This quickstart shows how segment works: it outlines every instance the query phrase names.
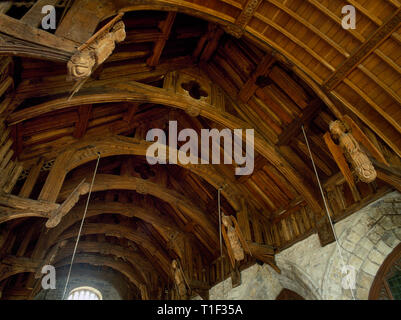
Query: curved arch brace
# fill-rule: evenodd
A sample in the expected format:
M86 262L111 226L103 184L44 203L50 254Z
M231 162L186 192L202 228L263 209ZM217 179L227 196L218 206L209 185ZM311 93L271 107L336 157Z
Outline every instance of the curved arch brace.
M100 152L102 157L106 157L120 155L129 155L146 156L146 152L148 148L152 143L147 141L121 136L110 136L110 137L94 139L85 139L67 148L56 160L54 167L59 168L64 168L61 170L51 171L50 176L57 175L56 184L51 185L46 183L41 193L40 198L50 198L47 188L50 188L53 202L57 197L56 192L58 193L65 175L69 171L83 164L91 161L97 159L97 152ZM191 164L185 165L178 163L176 164L198 175L217 189L223 186L227 186L221 191L228 201L237 212L241 209L240 198L240 193L229 178L223 176L211 165L200 165ZM159 145L160 150L165 149L167 156L169 153L169 146ZM64 152L71 155L68 157L63 157Z
M164 251L151 241L147 235L143 231L138 229L134 230L131 228L126 226L101 223L86 223L83 227L81 235L98 234L104 234L121 238L125 238L134 242L146 249L149 253L157 258L164 270L168 270L171 264L170 258ZM76 227L68 230L59 236L58 241L62 241L76 237L78 230L79 226Z
M186 110L193 107L200 109L200 115L232 130L250 128L247 123L226 112L217 111L215 107L207 103L162 89L135 82L129 82L129 83L118 85L112 88L108 87L94 88L84 90L69 100L65 98L58 99L25 109L14 114L9 120L12 121L19 121L55 110L61 109L77 105L110 102L132 101L137 102L149 102ZM271 143L265 140L260 133L255 132L254 143L255 149L263 156L285 176L299 193L303 195L313 211L319 213L321 212L321 207L314 193L310 187L306 185L302 178L281 155ZM40 199L55 200L53 195L58 189L54 187L61 177L55 177L51 172L40 195ZM73 150L63 153L65 163L74 155ZM58 173L65 171L65 165L61 163L55 163L54 168L58 168ZM245 134L242 139L246 139Z
M135 270L128 263L121 261L116 260L112 258L104 256L87 254L77 254L74 260L74 264L87 263L96 266L107 266L115 270L124 275L139 289L146 284L138 276ZM55 268L70 264L70 260L71 259L67 258L56 263Z
M100 174L96 176L95 182L92 188L92 192L111 190L131 190L143 194L148 194L158 198L168 203L174 207L177 207L181 209L197 224L202 228L212 241L211 243L205 239L201 239L204 244L211 252L215 252L216 248L213 246L218 243L217 236L217 228L213 225L208 216L200 208L190 201L184 196L173 190L166 188L154 183L139 178L106 174ZM61 200L65 199L71 192L76 184L76 181L72 180L66 182L60 193L59 198Z

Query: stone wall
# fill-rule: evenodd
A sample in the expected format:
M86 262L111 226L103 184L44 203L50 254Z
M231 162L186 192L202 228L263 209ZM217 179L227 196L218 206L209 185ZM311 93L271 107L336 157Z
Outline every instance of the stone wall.
M342 248L341 254L335 242L321 248L317 234L311 236L276 255L276 261L282 273L278 274L266 265L255 265L241 272L242 285L232 290L230 278L210 290L210 299L275 299L283 288L287 288L297 293L307 299L352 299L351 290L343 288L344 275L341 271L343 258L345 264L355 268L356 287L353 292L356 299L367 299L371 285L380 266L388 255L401 242L401 193L393 192L376 201L336 224L335 229Z

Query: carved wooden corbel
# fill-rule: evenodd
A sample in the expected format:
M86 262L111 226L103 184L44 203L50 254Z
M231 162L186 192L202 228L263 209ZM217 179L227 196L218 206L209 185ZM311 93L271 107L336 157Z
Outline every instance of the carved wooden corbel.
M67 64L69 78L78 81L87 79L97 67L99 67L113 52L117 43L124 41L126 37L125 27L124 22L120 21L111 26L110 24L107 29L102 29L84 45L80 47L76 53L71 58ZM108 28L112 28L109 32Z
M188 115L192 117L196 117L200 115L200 111L201 111L199 107L191 106L189 106L185 111Z
M136 182L135 188L136 192L140 194L145 195L149 193L148 188L145 182L139 179Z

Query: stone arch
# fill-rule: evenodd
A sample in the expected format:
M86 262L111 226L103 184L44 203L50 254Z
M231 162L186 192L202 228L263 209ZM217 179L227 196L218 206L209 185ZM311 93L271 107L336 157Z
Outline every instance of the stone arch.
M279 259L278 264L282 272L276 275L282 287L295 292L302 297L307 300L321 300L322 298L318 286L313 279L309 276L307 272L295 264L287 260L283 259Z
M394 192L385 196L381 199L367 206L352 216L336 224L339 241L342 247L342 253L345 264L355 268L355 286L354 295L357 300L364 300L368 299L371 287L380 267L393 250L401 241L401 225L400 204L401 197L398 192ZM333 242L329 262L322 280L322 291L324 299L353 299L350 290L343 288L342 282L344 278L341 272L342 264L338 251Z

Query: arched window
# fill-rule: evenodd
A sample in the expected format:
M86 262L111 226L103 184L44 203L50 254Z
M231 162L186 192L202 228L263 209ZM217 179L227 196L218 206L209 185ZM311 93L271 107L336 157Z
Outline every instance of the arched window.
M369 298L371 300L401 300L401 244L399 244L386 259L378 271L375 278L370 291Z
M91 287L80 287L72 290L69 295L67 300L102 300L102 297L101 292Z

